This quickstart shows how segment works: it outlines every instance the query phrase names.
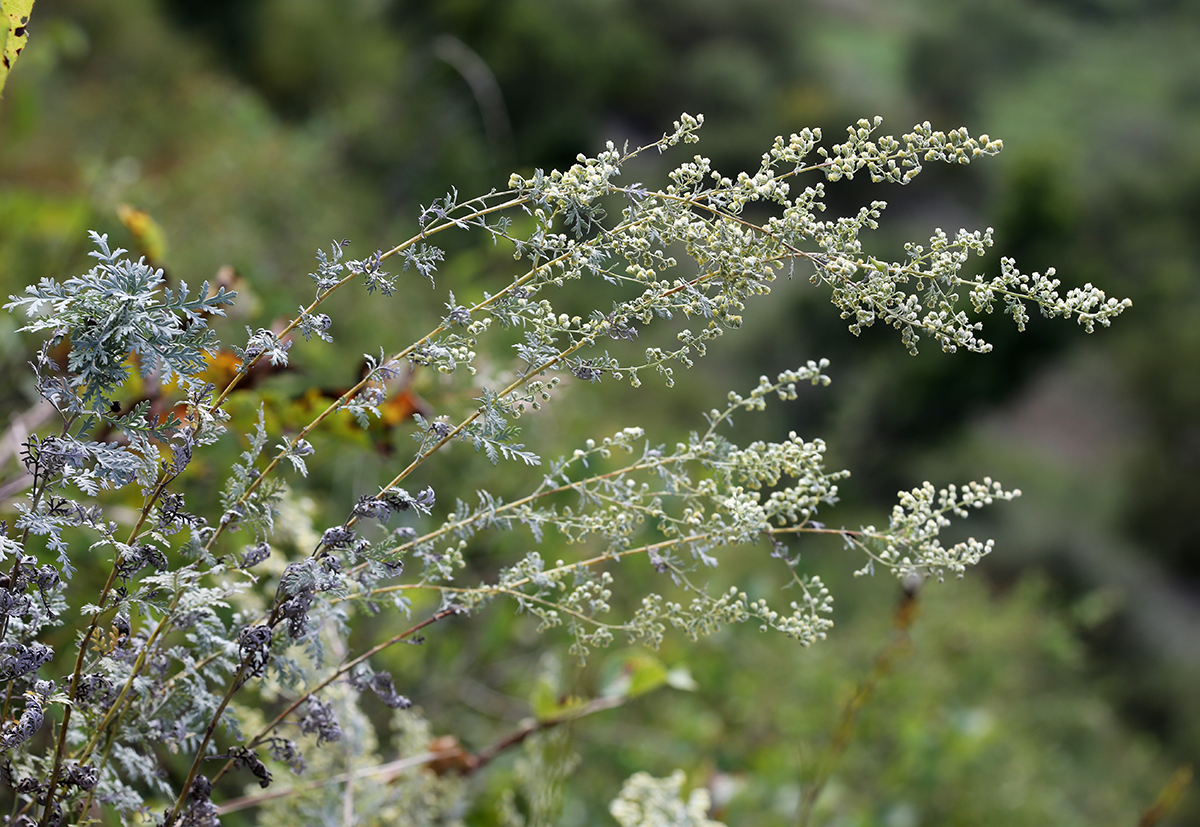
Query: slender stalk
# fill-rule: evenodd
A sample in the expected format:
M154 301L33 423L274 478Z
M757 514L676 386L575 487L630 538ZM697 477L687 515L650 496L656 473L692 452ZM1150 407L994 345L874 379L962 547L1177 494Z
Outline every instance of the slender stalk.
M77 693L86 653L98 625L99 619L104 610L105 604L115 582L118 568L115 561L97 602L98 609L93 615L88 627L80 644L70 683L70 697L74 698ZM44 812L40 824L44 827L48 827L53 810L55 794L66 746L66 742L73 704L63 704L63 715L55 748L54 761L45 796Z
M81 762L85 762L104 733L126 710L126 701L130 696L134 681L141 673L153 645L165 630L173 616L174 609L178 607L179 591L162 618L143 645L131 668L129 677L116 698L110 705L101 721L96 727L91 737L80 751L71 756Z
M96 602L98 609L93 614L80 646L71 678L69 696L74 698L77 693L87 651L98 626L100 616L107 609L106 604L117 578L119 560L114 560L112 568ZM44 827L49 824L49 819L53 809L54 796L64 755L72 708L72 704L64 704L63 717L55 749L55 758L45 797L46 804L41 823ZM154 504L174 477L164 470L146 500L137 520L125 544L132 545L136 540ZM131 684L133 679L132 674L126 688ZM93 743L99 732L93 735Z
M541 272L569 258L572 253L566 253L535 267L495 295L477 303L469 309L472 314L488 308L508 294L533 280ZM328 406L297 433L296 439L303 438L331 415L339 410L371 381L369 376L359 381ZM243 504L284 459L286 452L281 450L268 463L238 499L233 507ZM446 330L445 325L438 325L419 339L390 357L388 361L398 361L408 357L418 348ZM453 222L449 222L411 239L381 255L381 260L407 248L420 239L457 225ZM213 410L224 400L249 369L263 357L259 355L245 365L234 377L213 406ZM476 212L466 220L522 204L526 199L512 199L504 204ZM205 545L205 551L211 550L227 524L219 524ZM404 477L421 462L420 458L403 473ZM441 440L427 455L436 452L447 440ZM332 291L353 277L348 276L333 287ZM461 426L466 427L478 416L478 412ZM293 329L303 314L287 328ZM316 303L304 312L309 313ZM353 517L347 526L354 525Z
M276 787L263 793L245 796L229 800L217 808L217 814L222 815L250 808L297 793L317 789L339 783L347 783L358 779L377 778L381 784L385 784L407 771L447 758L452 758L459 754L459 748L425 752L372 767L362 768L297 785Z
M532 721L507 734L473 755L467 754L458 746L446 749L426 752L367 768L357 769L298 785L277 788L266 792L230 800L217 808L217 815L223 815L263 804L290 795L340 783L349 783L358 779L378 778L383 785L407 771L445 759L466 759L460 773L467 776L476 773L506 750L522 743L532 735L582 718L593 714L622 706L628 700L624 697L596 698L583 707L561 715Z
M551 577L578 569L591 567L607 561L619 560L627 557L666 549L676 545L703 541L712 538L712 532L701 532L685 536L672 538L624 550L610 551L579 561L552 567L541 572L542 576ZM843 529L831 529L803 525L799 526L771 527L766 532L771 535L808 533L858 537L883 538L887 536ZM494 588L489 586L467 587L445 587L422 583L413 583L379 587L369 592L371 597L405 590L435 589L445 591L470 592L487 591ZM513 590L533 582L532 577L524 577L507 584L506 589Z
M826 749L813 779L804 792L796 821L797 827L809 827L815 804L830 778L841 756L851 741L858 712L870 701L878 684L890 673L896 660L908 651L909 643L908 633L918 614L917 591L916 586L905 589L893 614L893 632L889 640L877 654L870 672L845 705L830 742Z
M247 742L247 748L252 749L259 745L267 736L306 700L377 653L411 636L422 629L445 618L458 613L457 608L447 608L438 611L425 620L399 633L386 641L376 645L357 657L345 663L326 678L308 689L291 703ZM230 758L212 778L213 784L219 779L232 767L233 762ZM193 765L193 772L186 783L189 788L200 759L200 753ZM226 700L232 696L232 683L231 690L226 693Z
M593 699L581 708L556 716L531 721L477 753L463 771L464 776L477 772L504 751L523 742L536 733L569 723L592 714L620 707L628 700L625 696L610 697Z

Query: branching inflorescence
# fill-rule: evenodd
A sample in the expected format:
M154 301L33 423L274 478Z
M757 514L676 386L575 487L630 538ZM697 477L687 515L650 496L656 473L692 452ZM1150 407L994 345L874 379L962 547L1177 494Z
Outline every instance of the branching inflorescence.
M550 400L563 380L640 382L690 366L725 330L742 325L746 304L800 264L857 332L877 321L894 326L911 353L927 337L945 349L989 350L979 319L1000 303L1022 329L1033 306L1045 315L1074 317L1090 331L1130 306L1089 285L1061 295L1054 273L1023 275L1008 258L994 278L966 275L967 262L992 244L991 231L938 232L894 262L863 254L861 235L875 229L886 204L878 200L849 216L823 219L825 184L863 174L878 182L909 183L926 162L964 163L1000 151L1000 142L921 126L899 138L877 135L879 120L858 122L845 141L826 150L816 129L776 140L756 172L725 178L698 154L675 168L664 188L619 182L623 165L640 153L694 143L703 119L685 115L661 141L633 152L613 146L563 172L512 177L509 190L463 201L454 190L422 211L413 238L361 260L345 259L345 241L319 253L313 298L283 330L248 329L233 382L215 389L200 377L218 344L206 321L235 298L223 289L166 288L161 271L128 259L95 233L97 267L63 283L46 279L6 305L30 316L24 329L49 335L34 362L38 392L60 415L57 433L29 437L21 459L32 482L0 532L0 677L6 685L0 747L16 820L40 824L83 823L97 805L125 819L147 810L161 824L216 824L215 784L233 770L269 786L272 767L304 765L295 729L321 744L341 737L334 707L321 696L339 687L369 691L397 710L410 704L369 658L431 625L506 597L546 627L566 626L578 657L619 637L655 646L674 628L696 639L729 624L751 622L807 645L827 635L832 598L818 575L803 570L787 544L803 534L833 534L865 554L864 573L885 567L903 578L958 575L992 549L990 541L940 542L950 518L1019 494L990 481L937 490L928 483L901 495L887 528L832 529L815 518L837 498L842 472L825 469L823 441L796 436L738 446L729 434L732 416L795 397L798 384L827 385L824 359L769 379L707 414L707 427L668 449L633 425L549 462L520 441L516 420ZM337 326L321 305L353 281L382 296L432 283L443 256L436 237L451 230L480 231L520 262L511 281L466 304L449 295L444 316L399 353L368 356L365 375L296 433L273 435L261 414L222 492L220 514L191 514L176 483L197 453L223 438L228 396L261 360L286 366L293 333L330 342ZM283 472L306 474L315 448L307 437L340 410L366 425L380 416L388 382L414 368L474 377L483 339L499 327L521 336L506 379L477 387L475 405L458 416L414 417L416 450L376 492L362 492L342 523L315 532L318 542L272 569L263 562L286 554L275 521L289 500ZM438 451L456 440L527 471L532 489L507 501L486 488L448 508L436 502ZM733 546L757 550L791 590L786 607L737 587L710 593L707 574ZM344 652L344 632L356 611L376 612L388 600L407 613L420 592L440 594L440 608L362 652ZM468 557L482 532L524 529L533 548L481 582L465 582ZM121 413L119 392L133 369L148 383L172 384L183 399L177 416L160 416L143 403ZM582 317L557 311L555 291L594 277L621 288L621 298ZM613 599L630 558L645 560L663 583L656 591ZM109 565L100 594L77 595L71 575L84 557ZM284 701L271 719L236 701L267 681ZM133 522L110 515L108 490L139 488L141 505ZM59 624L75 624L78 647L56 653L43 640ZM183 782L161 772L168 753L188 755ZM684 319L672 343L654 339L656 320ZM415 277L410 284L384 270L398 263ZM550 563L537 548L549 545L564 551ZM695 265L678 267L681 250Z

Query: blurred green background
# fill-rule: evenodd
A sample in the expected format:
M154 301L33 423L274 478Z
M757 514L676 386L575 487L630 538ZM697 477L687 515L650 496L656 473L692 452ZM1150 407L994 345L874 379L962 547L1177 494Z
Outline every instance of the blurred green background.
M169 243L161 258L172 276L197 283L232 265L253 295L232 331L289 314L310 292L313 251L347 237L356 256L410 237L418 209L453 186L467 196L505 185L509 172L564 166L607 141L652 142L682 110L707 116L699 149L727 174L754 167L774 136L817 125L835 140L855 119L879 113L896 133L921 120L1003 138L1003 154L965 169L929 169L906 190L853 183L831 189L833 207L888 200L881 244L925 239L933 228L995 227L998 250L1031 271L1054 266L1066 287L1090 282L1135 304L1111 329L1089 336L1067 323L1036 318L1023 336L992 319L993 355L905 353L890 329L853 337L806 277L781 284L672 394L645 387L629 422L630 391L605 385L571 390L536 427L547 451L639 423L667 443L700 424L698 413L767 374L828 356L834 385L744 424L755 437L793 430L829 441L831 465L853 470L831 523L880 522L899 488L993 476L1026 495L971 522L971 533L995 536L998 552L964 582L927 588L908 652L882 680L814 815L818 824L1133 824L1176 766L1200 755L1200 42L1200 2L1192 0L228 0L37 0L29 43L0 98L0 287L6 295L41 277L62 278L87 268L87 228L137 249L116 211L124 203L149 212ZM888 637L896 585L849 579L859 561L817 545L804 557L839 596L833 640L806 652L746 629L692 647L672 638L658 657L692 670L697 692L661 691L570 730L581 758L556 824L605 823L599 808L636 769L664 775L678 765L712 789L729 824L788 824L829 743L842 707ZM434 633L425 648L403 652L396 682L445 731L478 749L526 715L544 640L502 606L480 622ZM441 312L445 289L478 293L506 262L487 245L469 247L446 263L436 291L419 284L391 303L344 299L334 313L337 349L296 348L301 370L278 381L281 395L353 381L360 353L407 344ZM33 404L25 364L32 344L0 316L0 423ZM337 513L396 460L376 454L317 475L310 493ZM509 758L477 780L477 823L489 823L486 803L512 782ZM583 671L563 667L574 691L595 691L605 655ZM1169 824L1200 823L1194 790ZM435 483L442 503L471 493ZM434 407L453 404L427 384L420 388ZM638 170L649 183L667 167Z

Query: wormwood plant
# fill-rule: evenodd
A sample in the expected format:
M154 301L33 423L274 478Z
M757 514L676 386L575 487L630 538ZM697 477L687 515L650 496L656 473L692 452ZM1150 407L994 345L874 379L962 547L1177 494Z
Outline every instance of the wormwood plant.
M1000 151L1000 141L920 125L899 138L876 134L881 120L858 122L842 143L825 148L816 129L776 139L757 171L724 178L699 154L676 166L663 187L621 182L622 166L638 154L694 143L703 119L684 115L660 141L637 150L613 146L565 171L511 177L508 190L462 201L454 191L420 212L413 237L362 259L347 259L344 241L318 253L313 299L281 330L247 329L235 377L223 388L204 382L204 370L220 345L208 323L235 299L225 288L166 286L163 275L93 232L95 267L66 281L42 280L5 306L29 316L25 330L46 335L33 363L38 392L59 416L52 432L28 437L21 456L30 485L0 528L0 677L4 678L3 775L10 824L81 824L95 819L175 825L217 825L226 792L249 780L268 788L283 765L298 771L354 722L354 693L373 694L416 729L403 678L376 669L373 656L450 618L476 618L496 600L569 631L578 659L620 637L654 647L673 632L697 639L730 624L753 623L807 645L826 637L832 597L817 573L803 570L793 546L823 534L862 555L862 574L884 568L907 580L961 574L993 548L990 539L944 544L939 537L952 518L1017 494L988 479L939 489L928 483L901 493L885 527L830 528L815 518L836 501L842 472L825 468L823 442L794 434L738 446L733 417L795 398L798 384L826 385L827 361L812 361L728 397L685 442L660 445L634 424L548 460L519 442L520 417L552 400L563 382L671 381L727 329L741 326L746 303L797 271L826 293L854 333L879 321L896 328L910 353L926 338L947 350L989 351L979 319L999 306L1023 329L1033 306L1047 316L1072 316L1090 332L1130 306L1089 285L1062 293L1053 272L1024 274L1007 258L993 277L970 276L964 265L992 244L991 231L940 232L893 262L864 254L861 237L876 227L886 204L876 200L851 215L823 218L826 183L868 174L872 181L908 184L927 162L965 163ZM398 353L368 356L364 377L296 432L271 434L265 410L248 434L226 434L228 397L261 361L286 366L294 336L330 341L336 327L322 306L339 289L383 295L428 289L443 258L438 235L472 231L513 251L513 276L464 304L449 293L445 314ZM312 432L341 410L365 427L382 412L389 382L415 367L458 376L475 386L473 403L457 414L413 418L414 449L375 490L362 491L340 523L317 530L311 546L296 553L276 517L290 504L287 476L307 474ZM438 500L438 453L461 442L527 476L529 493L511 500L481 488L474 502ZM612 807L620 824L675 823L665 812L705 824L703 798L682 799L680 777L658 782L639 774ZM244 449L222 488L220 514L192 512L180 487L192 459L223 439L241 439ZM710 592L707 573L737 546L777 573L783 592L774 599L752 599L744 589ZM484 533L521 530L530 550L515 559L492 561L495 577L468 581L467 569ZM179 395L178 415L159 416L146 401L123 411L118 396L133 371ZM352 652L346 642L355 618L390 606L406 618L394 635ZM482 341L502 329L519 338L509 371L486 383L475 374ZM624 570L641 560L662 584L623 616L610 606ZM558 292L599 280L615 288L616 300L583 316L556 311ZM410 819L414 801L353 798L350 775L327 794L351 818L356 807ZM109 574L98 594L78 588L71 575L84 557L104 562ZM113 490L139 491L140 507L131 518L112 506ZM46 642L61 625L74 631L76 645L53 649ZM684 319L672 342L655 338L656 322ZM439 595L435 611L417 614L411 597L421 592ZM488 753L462 759L468 770L525 736L518 734ZM550 561L536 549L565 541L573 552Z

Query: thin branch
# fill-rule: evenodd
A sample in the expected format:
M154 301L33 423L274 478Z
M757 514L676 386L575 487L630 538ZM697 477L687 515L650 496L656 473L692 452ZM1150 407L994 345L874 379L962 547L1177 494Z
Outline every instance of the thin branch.
M535 734L579 719L595 713L622 706L628 699L624 696L594 699L578 709L553 717L529 721L513 732L501 738L474 755L462 772L464 776L477 772L506 750L523 742Z
M305 691L259 731L247 744L248 749L254 748L306 700L380 651L411 636L422 629L445 618L460 613L457 607L449 607L438 611L425 620L401 632L384 642L376 645L357 657L345 663L326 678ZM213 775L213 784L232 767L233 762L231 758ZM226 697L231 697L236 677ZM191 778L185 788L190 787Z
M362 768L297 785L277 787L267 792L229 800L217 808L217 815L223 815L252 807L296 793L309 791L334 784L350 782L361 779L376 778L382 784L386 784L408 771L445 758L453 758L461 752L459 748L436 751L429 751L372 767Z
M842 755L852 740L858 711L870 701L879 682L890 673L896 660L907 652L909 645L909 631L918 614L918 585L906 585L893 616L893 631L889 640L877 654L870 672L846 704L830 743L826 748L814 777L804 792L797 818L797 827L808 827L816 801L827 784Z

